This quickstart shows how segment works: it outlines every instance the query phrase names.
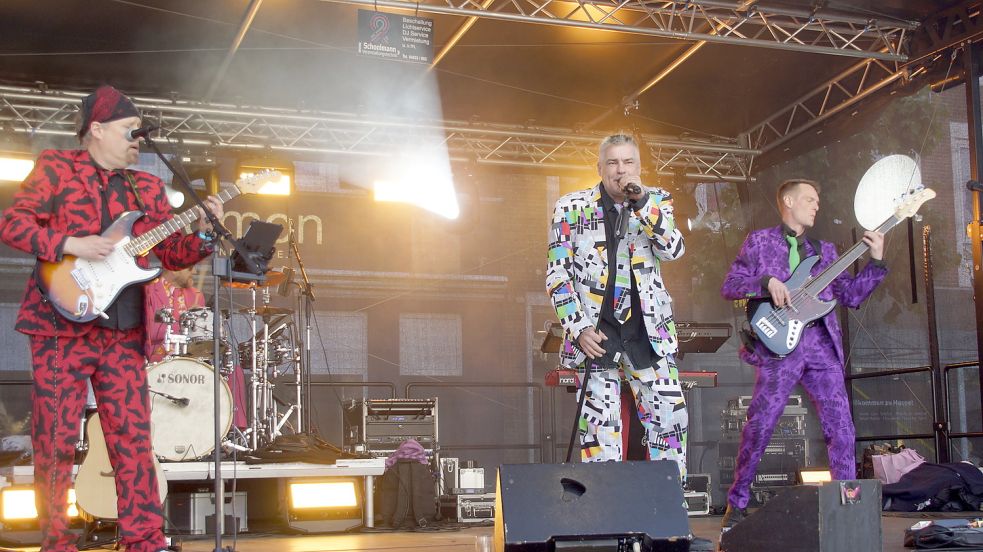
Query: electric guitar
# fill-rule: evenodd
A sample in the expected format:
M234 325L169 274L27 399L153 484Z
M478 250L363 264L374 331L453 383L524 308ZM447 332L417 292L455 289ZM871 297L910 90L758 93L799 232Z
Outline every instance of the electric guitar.
M820 260L820 256L812 256L802 260L785 283L790 293L790 305L777 309L769 299L748 303L749 323L758 339L773 353L779 356L786 356L796 348L801 339L803 330L809 323L826 315L836 306L836 300L824 301L818 298L819 294L856 260L870 248L861 240L819 274L813 277L810 270ZM923 203L935 197L934 190L925 188L906 195L894 214L877 228L878 232L885 233L902 221L914 215Z
M144 269L137 265L136 258L148 254L153 247L175 232L198 219L198 209L189 209L138 237L132 237L132 226L144 213L140 211L129 211L120 215L101 235L116 241L114 251L103 260L91 261L67 254L58 262L38 261L36 270L42 292L60 314L73 322L88 322L99 316L106 317L105 311L127 286L151 280L159 275L160 268ZM235 185L219 192L217 196L223 203L243 193L254 193L264 184L277 180L280 176L279 171L264 171L255 175L238 180Z
M94 518L111 520L118 519L117 496L114 471L110 463L107 446L98 413L95 413L86 421L86 430L88 441L88 452L78 470L75 481L76 501L79 508ZM155 455L153 460L157 478L159 495L162 503L165 499L168 491L165 475Z

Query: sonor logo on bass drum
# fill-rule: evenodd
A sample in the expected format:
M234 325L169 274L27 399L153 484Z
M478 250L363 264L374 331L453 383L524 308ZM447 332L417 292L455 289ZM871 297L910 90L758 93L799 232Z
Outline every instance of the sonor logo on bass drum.
M166 383L203 385L206 383L206 376L202 374L192 374L170 373L161 373L157 378L157 384Z

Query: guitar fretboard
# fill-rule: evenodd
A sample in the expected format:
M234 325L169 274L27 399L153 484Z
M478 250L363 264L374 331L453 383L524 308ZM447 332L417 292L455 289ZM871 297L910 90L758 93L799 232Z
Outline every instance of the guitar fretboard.
M854 262L864 254L870 247L862 240L855 244L849 249L832 264L825 269L818 275L803 286L803 290L813 296L818 296L838 275L844 271ZM904 219L893 215L875 230L881 233L886 233Z
M124 249L129 255L136 256L144 255L155 246L173 233L197 220L199 216L197 208L193 208L180 213L170 220L158 226L127 243ZM241 193L238 187L233 186L219 192L217 196L223 204Z

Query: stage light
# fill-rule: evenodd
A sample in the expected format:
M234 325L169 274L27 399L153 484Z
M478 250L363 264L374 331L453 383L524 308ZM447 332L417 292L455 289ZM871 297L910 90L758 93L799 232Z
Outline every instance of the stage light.
M262 185L256 193L259 195L268 195L289 196L292 192L292 182L294 171L292 163L263 157L265 158L241 161L238 168L239 178L246 178L261 172L274 170L280 173L280 178Z
M308 533L345 531L362 525L362 510L360 488L355 479L346 479L333 478L320 480L304 479L287 481L287 523L293 529Z
M35 490L31 485L16 485L3 488L0 494L0 519L5 523L35 520L38 516L36 507ZM74 487L68 490L68 504L67 513L69 518L79 518L79 511L76 504L76 495Z
M280 178L262 185L256 193L259 195L270 195L289 196L291 192L291 175L287 173L281 172ZM243 179L247 178L267 169L249 169L243 168L240 172L239 178Z
M290 490L291 508L295 510L330 508L358 507L357 495L354 481L333 481L329 482L298 482L290 483Z
M802 484L811 485L820 485L832 481L832 478L830 470L825 468L803 468L799 470L799 479Z
M20 521L36 519L38 514L37 513L35 499L35 493L33 487L9 487L4 488L0 497L2 497L2 518L5 523L12 521Z
M34 166L34 159L4 155L0 157L0 181L19 182L23 181L30 173Z
M429 161L414 161L406 160L400 165L399 176L379 180L374 183L374 197L376 201L402 202L415 205L449 219L456 219L461 213L448 163L435 160Z

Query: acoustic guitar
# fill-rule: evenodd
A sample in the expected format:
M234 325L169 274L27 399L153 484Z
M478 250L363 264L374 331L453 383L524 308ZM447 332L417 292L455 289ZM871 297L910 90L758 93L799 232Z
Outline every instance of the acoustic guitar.
M105 439L98 412L89 418L86 423L86 431L88 439L88 451L76 475L75 485L77 506L87 514L97 519L112 520L118 519L117 496L114 471L111 465ZM162 503L166 497L168 490L165 474L155 455L152 455L157 478L159 495Z

